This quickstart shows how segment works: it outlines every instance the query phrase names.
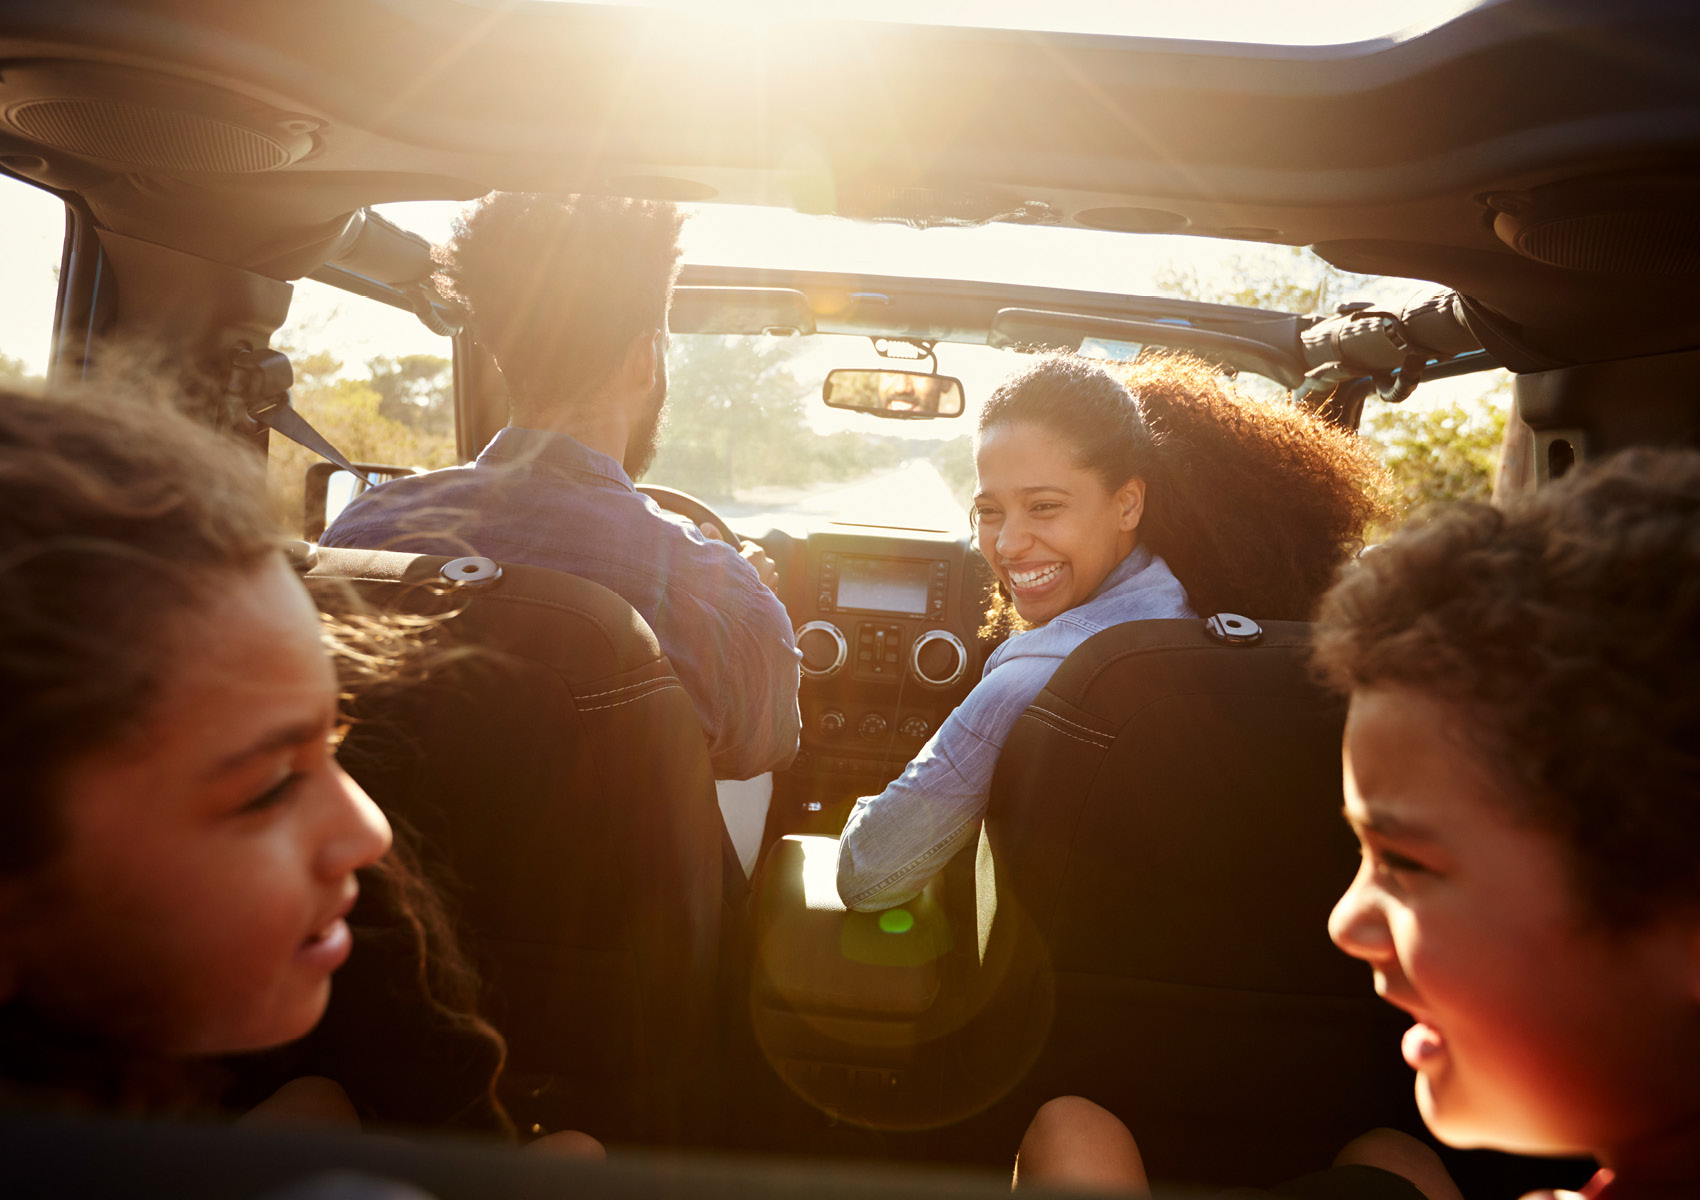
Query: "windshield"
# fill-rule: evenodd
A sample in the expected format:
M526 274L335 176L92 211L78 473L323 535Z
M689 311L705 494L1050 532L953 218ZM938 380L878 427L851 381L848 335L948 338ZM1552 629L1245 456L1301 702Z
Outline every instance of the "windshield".
M675 335L668 350L669 393L660 451L643 481L699 495L744 531L779 529L799 536L827 522L964 532L974 475L970 437L983 399L1020 360L1013 352L966 344L937 345L938 372L962 380L967 410L961 418L903 422L828 408L821 401L822 380L833 368L858 367L926 370L929 363L881 358L868 338L832 335L802 337Z

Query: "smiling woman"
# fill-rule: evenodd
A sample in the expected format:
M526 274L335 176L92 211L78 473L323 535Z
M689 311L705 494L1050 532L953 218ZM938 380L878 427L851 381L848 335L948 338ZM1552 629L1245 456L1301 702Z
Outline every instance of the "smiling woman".
M992 632L1020 629L989 657L982 680L904 771L881 795L859 799L840 838L839 886L851 908L884 909L913 897L978 830L1001 748L1012 727L1066 657L1093 634L1120 622L1233 612L1258 619L1307 620L1338 566L1359 548L1364 527L1380 512L1381 471L1360 442L1294 406L1256 401L1237 394L1216 369L1190 358L1157 357L1112 371L1082 359L1052 356L1006 379L981 412L976 450L977 488L973 511L980 549L1000 586L987 620Z

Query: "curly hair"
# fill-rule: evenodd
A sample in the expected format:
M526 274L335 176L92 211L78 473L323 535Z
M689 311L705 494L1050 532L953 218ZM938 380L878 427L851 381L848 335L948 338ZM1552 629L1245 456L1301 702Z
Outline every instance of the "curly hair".
M1048 430L1112 491L1136 476L1147 483L1138 539L1166 561L1198 613L1232 612L1263 619L1309 620L1339 566L1361 547L1364 528L1384 511L1385 473L1361 439L1289 403L1259 401L1237 392L1217 368L1187 356L1163 355L1111 367L1074 356L1045 356L1004 382L984 404L977 436L1003 426L1027 422ZM998 597L988 624L1000 624L1009 602Z
M633 338L664 327L677 267L681 213L670 203L588 195L561 198L522 193L493 193L455 223L453 240L441 253L440 282L470 310L473 332L498 362L517 416L583 397L616 373Z
M123 737L144 721L180 651L179 625L240 577L277 558L285 545L266 501L263 461L247 447L190 419L164 400L89 394L45 396L0 391L0 761L7 763L8 783L0 804L0 878L20 876L51 861L62 850L66 833L57 800L65 771L85 756ZM489 1055L500 1065L501 1040L471 1008L475 983L443 910L401 846L364 875L383 921L403 931L423 1006L457 1029L493 1046ZM348 691L417 674L417 631L353 609L322 619L322 636ZM72 1087L98 1102L124 1087L125 1062L109 1061L110 1074L70 1082L51 1078L55 1069L88 1057L53 1055L31 1064L0 1051L0 1076L49 1087ZM0 1029L0 1045L30 1054L29 1039L7 1038Z
M1338 690L1401 686L1438 699L1463 714L1458 726L1508 783L1507 801L1517 815L1557 834L1571 851L1581 891L1594 915L1613 927L1631 927L1673 904L1700 905L1700 574L1700 451L1632 450L1591 465L1502 511L1482 504L1458 504L1407 527L1348 569L1325 599L1316 635L1315 663Z

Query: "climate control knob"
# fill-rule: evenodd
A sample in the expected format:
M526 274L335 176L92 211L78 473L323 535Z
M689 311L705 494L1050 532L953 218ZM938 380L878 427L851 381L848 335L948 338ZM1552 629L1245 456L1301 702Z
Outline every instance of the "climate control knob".
M843 712L833 709L828 709L821 713L817 720L817 729L820 734L829 737L835 737L843 731L847 722Z
M796 630L796 645L802 656L801 669L803 676L812 679L830 678L841 670L848 658L848 643L842 632L830 622L817 620L806 623Z
M924 739L929 733L931 728L927 720L918 716L911 716L906 718L900 723L899 732L906 738L917 740Z
M968 664L968 654L964 645L954 634L942 629L930 629L919 634L912 645L910 657L910 670L915 679L924 686L941 689L951 687L962 679Z
M885 735L889 728L889 724L885 717L878 713L868 713L860 721L858 725L858 733L865 740L874 741Z

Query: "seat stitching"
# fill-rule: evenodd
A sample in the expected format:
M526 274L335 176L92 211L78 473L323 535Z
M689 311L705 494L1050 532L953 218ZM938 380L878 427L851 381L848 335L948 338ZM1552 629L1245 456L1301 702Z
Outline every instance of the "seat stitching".
M1050 709L1039 709L1050 717L1063 722L1085 733L1100 736L1111 736L1100 730L1095 729L1073 721Z
M1042 710L1029 709L1027 714L1053 730L1076 741L1102 749L1110 749L1110 743L1098 741L1086 738L1055 725L1046 719L1049 714Z
M661 680L651 679L593 693L577 694L576 699L589 699L598 698L648 686Z
M620 700L593 706L578 706L578 710L582 712L597 711L634 703L665 690L675 689L684 691L683 686L675 681L668 680L649 691Z

